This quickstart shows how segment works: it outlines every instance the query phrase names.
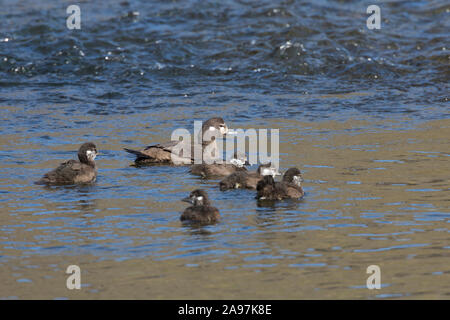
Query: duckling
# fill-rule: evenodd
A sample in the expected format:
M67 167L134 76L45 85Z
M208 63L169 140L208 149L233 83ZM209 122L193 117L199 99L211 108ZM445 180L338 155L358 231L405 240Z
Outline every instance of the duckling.
M78 151L78 155L79 161L75 160L69 160L60 164L57 168L45 174L39 181L34 183L38 184L56 185L89 183L96 181L97 171L96 164L94 160L98 153L96 146L94 143L89 142L82 144Z
M268 175L272 176L279 175L276 168L272 167L270 161L269 163L263 164L259 166L256 172L239 171L229 175L221 181L220 180L219 187L221 191L232 189L242 188L251 189L256 189L257 184L264 176Z
M196 189L190 193L189 197L182 199L182 201L190 203L194 205L186 208L180 218L181 221L188 221L200 223L212 223L216 222L220 219L220 215L218 209L212 206L209 199L207 194L205 190L200 189Z
M272 176L265 176L262 180L258 182L257 187L257 194L256 198L259 200L280 200L289 198L294 199L298 199L304 196L304 192L301 184L303 180L300 170L296 168L291 168L286 171L281 182L275 182Z
M224 176L227 176L235 172L242 171L248 171L243 165L249 164L245 155L238 155L238 153L235 153L232 159L229 160L229 163L225 163L219 164L221 163L207 164L196 164L191 166L190 172L195 175L199 175L205 178Z
M136 155L135 165L160 164L192 164L194 161L194 157L195 153L193 145L187 145L187 143L183 141L170 141L170 142L152 145L147 147L140 151L124 148L126 152ZM217 130L220 134L225 135L230 131L223 119L219 117L215 117L210 119L203 123L201 132L200 133L199 141L202 141L201 150L204 159L214 153L218 148L217 143L215 139L211 139L211 141L203 141L202 137L205 132L209 130ZM184 150L191 148L191 154L189 157L182 154L183 148ZM175 154L178 150L179 154Z
M256 188L257 192L256 199L261 200L282 200L287 193L286 185L275 182L272 176L266 176L261 180L259 181Z
M283 178L281 182L285 184L287 188L287 194L289 198L293 198L296 199L300 198L304 196L304 191L302 187L303 178L300 170L299 169L294 167L289 169L284 173Z

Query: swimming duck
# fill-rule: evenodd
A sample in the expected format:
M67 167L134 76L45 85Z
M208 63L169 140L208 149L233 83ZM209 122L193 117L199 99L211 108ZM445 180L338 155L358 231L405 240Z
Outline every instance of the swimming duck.
M78 155L79 161L75 160L69 160L62 163L55 169L45 174L36 184L41 184L58 185L69 184L90 183L96 181L97 171L96 165L94 160L98 153L96 146L94 143L89 142L82 144L78 151Z
M265 176L262 180L258 182L257 187L257 194L256 198L259 200L279 200L291 198L292 199L298 199L304 196L304 192L301 184L303 180L302 175L299 169L295 168L289 168L285 173L281 182L275 182L272 176Z
M183 145L187 143L183 141L170 141L170 142L152 145L147 147L140 151L124 148L124 150L137 156L135 160L135 165L158 164L192 164L194 161L195 150L193 145ZM218 147L214 138L209 141L204 141L202 138L205 132L217 130L222 135L226 135L229 130L226 124L222 118L216 117L208 120L203 123L201 132L199 132L200 137L198 141L202 141L201 149L199 153L203 155L203 161L207 157L211 158L211 155L219 156L217 154ZM182 147L186 150L190 148L191 152L191 156L183 156Z
M193 204L193 205L185 209L183 213L180 218L181 221L188 221L202 223L213 223L219 221L220 215L218 209L212 206L209 199L207 194L205 190L200 189L196 189L190 193L189 197L188 197L181 200Z
M272 176L279 175L276 168L272 167L270 161L269 163L263 164L259 166L256 172L238 171L229 175L221 181L220 180L219 187L221 191L232 189L242 188L251 189L256 189L258 181L260 181L264 176L268 175Z
M245 155L241 155L236 152L233 157L228 162L230 163L224 163L202 164L195 164L191 166L190 171L192 174L201 176L204 178L216 177L221 176L227 176L235 172L242 171L246 172L248 170L243 166L248 164L247 158Z

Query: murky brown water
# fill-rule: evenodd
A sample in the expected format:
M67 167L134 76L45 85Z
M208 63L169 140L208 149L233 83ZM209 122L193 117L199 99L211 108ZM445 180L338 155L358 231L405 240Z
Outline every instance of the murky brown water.
M46 149L34 142L33 132L26 140L22 136L6 135L0 137L1 150L6 155L19 144L23 161L6 160L1 164L0 267L0 298L52 298L227 299L250 298L254 299L403 298L450 298L450 292L450 177L449 155L450 120L416 122L408 118L390 121L366 118L341 121L304 122L276 119L256 119L250 123L265 124L257 127L280 128L281 167L299 166L304 172L306 195L303 201L278 203L273 207L258 207L252 191L219 192L215 181L203 181L189 175L185 168L157 167L139 169L128 166L132 159L120 149L124 144L123 137L133 124L134 116L116 116L125 125L108 132L101 125L101 116L93 119L99 147L105 155L98 159L99 177L96 186L46 189L31 182L61 160L73 157L76 146L70 144ZM206 189L223 216L221 223L203 228L184 226L177 220L185 205L178 200L198 185ZM70 291L66 287L65 269L73 263L81 267L83 289ZM368 291L366 268L374 264L380 266L382 289ZM136 145L167 139L166 126L161 125L161 132L137 137L129 144ZM73 129L65 133L47 132L51 140L81 136L83 130Z

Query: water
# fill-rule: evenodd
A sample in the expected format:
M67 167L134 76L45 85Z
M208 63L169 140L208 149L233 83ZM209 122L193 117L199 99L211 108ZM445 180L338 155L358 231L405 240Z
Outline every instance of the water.
M449 6L445 1L381 2L382 30L368 30L366 25L368 1L281 1L133 1L81 2L81 30L67 30L65 10L71 1L4 1L0 14L0 280L0 298L92 299L97 298L180 299L189 298L320 299L327 298L378 299L450 297L449 191L450 187L449 54ZM190 175L185 167L130 168L133 158L121 149L169 140L172 130L182 127L192 130L193 119L201 120L221 115L232 128L280 128L280 168L298 167L304 172L306 196L302 201L284 201L271 206L258 206L251 191L219 192L216 180L205 181ZM80 143L93 140L104 155L98 158L99 174L96 185L46 188L32 183L63 160L74 158ZM206 189L222 216L222 222L211 227L182 226L178 218L187 205L179 200L198 187ZM66 268L74 263L82 269L82 290L66 289ZM370 264L381 267L381 290L366 289L366 269Z

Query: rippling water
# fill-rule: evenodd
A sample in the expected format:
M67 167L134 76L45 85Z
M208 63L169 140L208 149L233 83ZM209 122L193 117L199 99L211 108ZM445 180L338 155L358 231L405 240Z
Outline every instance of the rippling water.
M66 8L72 1L4 1L0 14L0 277L0 298L290 298L449 298L450 292L450 164L449 50L450 6L444 1L381 1L381 30L366 28L368 1L151 1L78 2L81 8L81 30L66 29ZM298 166L304 173L305 200L280 202L272 206L258 206L251 191L219 192L216 180L205 181L190 175L185 167L130 168L133 159L122 150L123 146L137 147L168 140L173 129L181 127L192 129L194 119L201 120L221 115L232 128L280 128L280 167ZM32 183L63 160L74 158L80 143L93 140L104 155L98 158L99 176L96 185L46 188ZM196 187L205 188L222 215L222 223L205 227L183 226L178 219L185 206L180 200ZM82 289L75 292L66 289L66 268L73 263L82 269ZM367 266L380 265L382 287L379 291L366 289Z

